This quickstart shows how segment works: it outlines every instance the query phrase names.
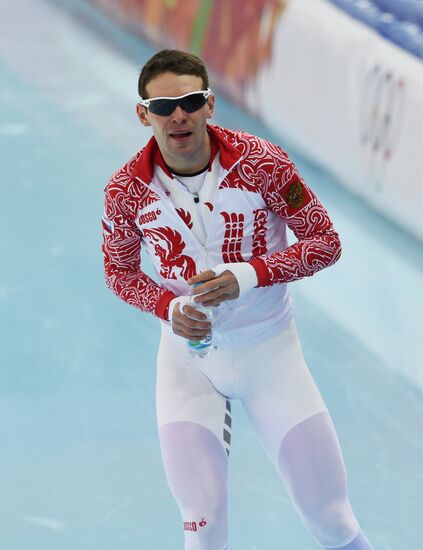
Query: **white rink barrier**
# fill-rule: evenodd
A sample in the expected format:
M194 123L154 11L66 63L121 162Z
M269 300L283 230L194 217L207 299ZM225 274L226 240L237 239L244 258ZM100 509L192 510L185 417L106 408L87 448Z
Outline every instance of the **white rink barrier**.
M355 194L359 195L377 210L419 238L423 240L423 177L420 165L423 155L423 63L410 54L382 38L373 30L352 18L325 0L291 0L275 30L272 61L261 68L256 80L247 88L247 106L258 114L272 130L290 141L294 146L330 171Z

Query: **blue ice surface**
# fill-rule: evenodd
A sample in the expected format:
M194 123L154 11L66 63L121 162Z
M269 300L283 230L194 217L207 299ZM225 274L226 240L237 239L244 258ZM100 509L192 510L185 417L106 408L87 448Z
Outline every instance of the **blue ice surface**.
M0 65L0 147L2 162L0 235L0 335L0 550L171 550L183 547L180 517L164 480L156 431L154 397L155 357L159 336L158 321L114 298L103 282L100 223L104 182L132 153L103 138L21 75L9 61ZM328 208L342 235L346 250L342 262L312 279L291 284L298 325L307 361L335 420L349 475L350 496L357 516L377 550L420 550L422 537L422 433L423 401L421 391L386 366L384 359L359 332L346 323L359 299L353 286L366 275L372 288L362 306L376 312L392 294L406 292L420 299L421 291L412 280L403 280L405 288L399 288L396 281L411 268L421 274L421 245L340 188L326 173L292 152L300 170ZM240 407L235 404L230 472L231 550L311 550L317 547L298 518L272 466L264 454ZM258 122L218 96L218 122L277 140ZM395 272L366 272L365 266L374 261L364 232L383 248L396 252ZM385 337L387 347L393 338L389 318L381 317L378 337ZM138 42L139 65L151 54L151 48ZM325 301L311 298L310 285L316 295L325 295ZM419 322L413 311L409 322ZM367 323L364 307L362 325Z

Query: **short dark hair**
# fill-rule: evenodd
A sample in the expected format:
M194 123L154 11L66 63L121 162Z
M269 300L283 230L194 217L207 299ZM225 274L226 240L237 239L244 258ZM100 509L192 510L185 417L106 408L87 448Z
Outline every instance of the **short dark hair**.
M203 84L203 89L209 88L209 80L206 68L202 60L196 55L186 52L178 50L163 49L157 53L145 63L141 71L138 82L138 92L141 98L147 98L146 86L156 75L166 72L171 72L180 75L194 75L202 78Z

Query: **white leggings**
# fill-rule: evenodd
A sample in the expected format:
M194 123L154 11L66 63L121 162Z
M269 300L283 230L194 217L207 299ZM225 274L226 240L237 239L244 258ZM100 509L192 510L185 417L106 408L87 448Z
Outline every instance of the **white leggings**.
M329 413L304 361L293 321L289 327L278 335L262 343L245 349L229 350L216 350L206 359L192 358L186 350L184 340L167 333L163 333L158 356L157 389L157 410L161 451L168 484L178 504L182 516L186 550L225 550L228 544L227 499L227 473L231 426L230 399L236 398L240 400L264 448L278 470L295 505L306 526L319 544L325 548L345 546L357 536L360 528L348 501L345 469L337 437Z

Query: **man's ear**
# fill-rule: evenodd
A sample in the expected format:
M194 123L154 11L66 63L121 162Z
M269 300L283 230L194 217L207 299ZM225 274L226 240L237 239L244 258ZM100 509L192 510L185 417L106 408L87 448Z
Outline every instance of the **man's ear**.
M148 113L146 107L143 106L138 103L137 102L136 108L136 112L139 119L141 123L145 126L151 126L151 124L148 118Z
M211 118L213 116L215 104L215 99L214 95L211 95L207 100L207 118Z

